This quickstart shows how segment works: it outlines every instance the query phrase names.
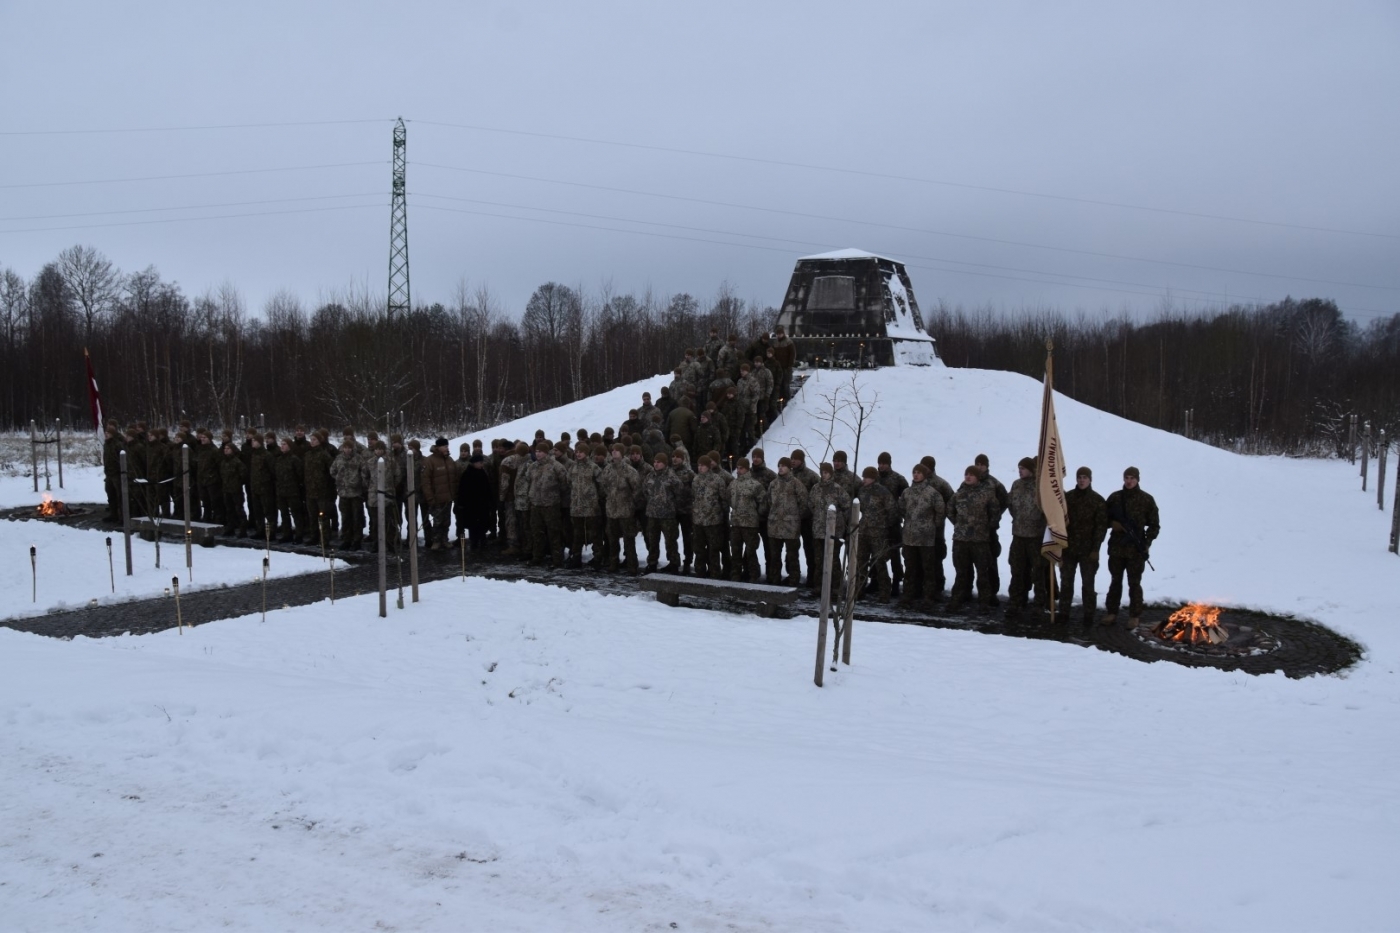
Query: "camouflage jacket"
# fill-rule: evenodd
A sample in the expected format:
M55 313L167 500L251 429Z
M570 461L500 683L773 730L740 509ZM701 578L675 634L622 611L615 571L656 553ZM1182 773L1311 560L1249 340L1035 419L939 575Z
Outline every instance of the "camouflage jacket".
M695 428L693 440L694 449L702 455L712 450L720 450L723 446L723 434L714 419L711 418L707 420L703 419Z
M740 400L737 391L734 399L726 399L719 405L719 410L723 415L731 434L742 429L743 421L747 409Z
M933 546L944 539L944 525L946 514L946 506L939 490L927 481L918 481L908 487L898 501L897 505L903 521L902 544L906 546L923 547Z
M329 499L335 495L334 482L329 471L333 460L325 445L309 446L303 458L305 493L308 498Z
M729 488L730 521L732 527L759 528L768 510L768 498L765 486L750 474L739 474Z
M842 487L850 498L854 499L861 484L860 478L849 469L837 469L833 468L833 480Z
M638 481L634 496L634 513L640 517L645 515L646 497L644 485L646 477L655 470L651 463L643 460L634 463L629 459L626 465L636 473Z
M290 452L277 457L274 466L276 495L279 497L300 498L304 488L304 463L302 458Z
M669 455L671 449L662 430L654 425L643 432L640 444L642 448L644 459L649 463L658 451L664 451Z
M220 469L219 464L222 457L220 450L211 443L202 443L193 451L191 458L195 468L196 476L201 487L220 486ZM131 456L128 452L128 475L132 475Z
M1065 554L1081 559L1098 557L1107 529L1107 509L1105 499L1091 488L1081 490L1076 486L1066 491L1068 543Z
M766 467L766 463L761 465L753 465L749 474L767 488L777 478L778 474L770 468Z
M239 455L236 453L228 456L223 456L219 463L219 474L221 481L221 488L224 495L241 494L247 477L247 471Z
M767 405L767 401L775 390L774 374L766 366L750 372L755 384L755 400L761 410Z
M805 492L810 492L811 488L820 482L820 474L807 467L804 462L802 468L794 468L790 471L802 484Z
M693 523L697 526L715 526L724 524L727 511L727 486L724 477L714 471L696 474L691 484Z
M858 526L861 536L868 541L884 541L888 539L892 525L897 519L897 503L887 487L877 481L867 485L862 483L856 495L861 505L861 518Z
M737 378L739 367L741 363L737 347L726 345L719 352L717 356L717 368L726 373L732 379Z
M574 518L586 518L597 517L601 514L602 506L598 481L602 470L597 464L588 459L576 460L568 468L568 476L570 492L569 501L570 516Z
M696 474L686 463L678 467L673 464L670 470L676 476L680 483L676 496L676 510L678 515L690 515L692 511L693 497L692 484Z
M510 502L514 499L516 480L518 472L524 463L528 462L528 456L511 453L502 459L498 473L498 498L500 502Z
M643 493L646 503L645 508L646 518L668 519L675 518L677 514L677 499L680 492L681 480L674 471L668 469L659 471L654 470L646 476L643 482Z
M528 511L530 507L530 489L531 475L538 461L530 460L527 453L522 459L521 463L517 469L514 490L514 507L516 511L523 512Z
M330 464L330 473L335 485L336 495L341 498L364 498L366 490L362 460L357 454L341 452Z
M250 470L249 485L254 492L261 496L275 496L275 481L274 466L277 455L260 447L253 450L250 459Z
M740 378L736 383L736 399L742 412L746 414L753 412L758 394L760 384L754 377L752 373Z
M570 487L568 471L551 454L536 461L530 472L530 483L529 496L531 508L557 507L564 503Z
M397 488L400 482L399 465L393 456L387 454L383 457L384 465L385 489L386 499L392 500L397 498ZM378 467L380 456L375 454L366 461L364 468L364 474L366 493L372 504L377 501L378 481Z
M1159 514L1155 499L1139 487L1135 489L1121 489L1114 492L1108 497L1106 508L1108 521L1134 531L1147 549L1160 533ZM1109 557L1130 558L1145 554L1130 537L1126 530L1122 531L1114 528L1109 538Z
M1000 521L1001 513L994 488L983 481L974 485L962 484L948 505L948 516L954 524L953 541L959 541L989 543Z
M1033 538L1039 541L1043 539L1046 528L1046 519L1038 503L1037 481L1033 476L1029 478L1019 478L1014 482L1008 495L1008 507L1012 517L1012 535L1016 537Z
M624 461L610 461L600 475L599 486L603 495L606 518L619 519L634 515L636 510L636 498L642 484L640 473Z
M779 474L768 487L769 504L768 523L768 534L773 538L790 539L800 537L802 519L809 511L807 491L797 476L790 472L786 475Z
M841 484L833 480L820 480L812 486L808 494L809 507L813 525L813 534L819 539L825 535L825 517L828 506L834 505L836 509L835 534L838 539L846 537L851 501L851 497Z
M930 484L939 491L946 505L952 498L955 491L948 481L935 473L929 480Z

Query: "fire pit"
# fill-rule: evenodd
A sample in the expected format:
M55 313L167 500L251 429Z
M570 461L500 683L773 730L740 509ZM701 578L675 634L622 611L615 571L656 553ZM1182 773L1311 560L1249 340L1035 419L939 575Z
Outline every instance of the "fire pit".
M42 502L33 511L33 517L42 520L55 520L74 517L83 514L88 510L70 506L54 497L51 493L44 493Z
M1275 650L1279 644L1276 638L1257 626L1240 624L1228 620L1228 610L1203 603L1190 603L1173 612L1165 619L1154 624L1143 622L1134 633L1143 642L1153 647L1215 657L1243 657L1259 655Z

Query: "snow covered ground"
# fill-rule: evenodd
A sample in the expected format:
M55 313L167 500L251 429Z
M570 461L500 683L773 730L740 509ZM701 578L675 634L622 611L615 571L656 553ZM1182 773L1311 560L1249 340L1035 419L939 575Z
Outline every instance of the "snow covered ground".
M421 603L379 621L371 595L202 626L192 633L60 642L0 629L0 909L4 929L792 930L1031 929L1387 930L1400 926L1400 894L1390 877L1400 844L1399 560L1385 552L1384 520L1347 464L1236 457L1061 400L1058 417L1071 464L1090 463L1104 493L1133 462L1164 513L1149 597L1196 597L1307 614L1363 642L1368 657L1347 676L1293 680L1138 662L1069 645L900 626L858 625L851 667L813 688L814 619L778 621L662 607L650 600L479 579L428 584ZM902 470L929 452L951 476L983 450L1005 482L1035 443L1040 388L1035 381L1000 373L934 369L864 374L882 401L860 451L862 464L888 448ZM488 437L616 424L641 391L628 386L622 399L483 433ZM789 409L781 430L819 459L818 413ZM14 525L0 522L0 542L10 549Z
M156 568L155 544L132 536L133 576L126 576L122 534L115 531L84 531L36 521L20 522L0 522L0 593L5 594L0 613L10 617L158 595L170 589L172 576L178 576L182 593L212 586L260 581L265 551L238 547L192 548L193 574L186 571L183 541L163 540L160 550L161 568ZM273 551L269 558L268 579L324 570L328 564L321 558ZM105 540L111 537L111 568ZM31 567L29 548L35 548L35 564ZM348 566L337 559L337 568Z

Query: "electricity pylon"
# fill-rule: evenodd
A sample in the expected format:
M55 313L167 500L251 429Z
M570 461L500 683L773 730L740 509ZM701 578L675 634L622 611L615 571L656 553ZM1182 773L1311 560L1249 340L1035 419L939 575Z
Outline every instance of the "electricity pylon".
M410 309L410 289L406 198L406 130L403 119L399 118L393 131L392 190L389 266L388 316L391 320L397 312L408 313Z

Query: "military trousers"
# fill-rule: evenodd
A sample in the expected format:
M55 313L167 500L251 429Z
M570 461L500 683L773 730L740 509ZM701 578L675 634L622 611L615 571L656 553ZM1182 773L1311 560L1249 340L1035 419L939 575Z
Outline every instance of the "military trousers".
M425 525L424 535L425 541L430 549L439 549L446 548L450 527L452 511L452 501L439 504L428 504L425 500L425 505L428 511L428 521Z
M512 526L515 530L515 545L520 555L528 559L531 548L530 519L528 507L524 508L517 508L513 509L513 519Z
M989 574L992 595L995 602L995 595L1000 589L1000 576L999 559L1002 553L1002 548L998 531L994 528L991 534L990 547L991 559Z
M271 490L250 490L249 495L249 521L256 534L261 537L265 537L267 532L265 525L271 525L274 532L276 531L277 513L275 496Z
M1106 611L1116 613L1121 605L1123 578L1126 573L1128 582L1129 598L1129 615L1134 618L1139 617L1143 608L1143 593L1141 582L1145 567L1145 557L1140 554L1124 557L1115 555L1110 552L1108 567L1110 575L1110 583L1105 602Z
M199 519L206 523L223 524L223 501L221 488L216 484L198 486Z
M121 501L120 474L104 474L104 484L107 501L107 509L106 520L111 521L119 521L121 517Z
M305 537L307 531L304 515L301 514L301 499L297 496L278 496L276 502L277 510L279 518L278 523L281 536L288 539L292 539L296 537Z
M903 545L903 554L905 569L904 583L901 590L901 599L906 601L939 599L942 595L942 572L941 561L938 556L938 545Z
M978 599L985 606L991 606L996 592L993 586L991 577L993 561L990 541L964 541L954 539L952 550L955 578L951 594L951 601L961 603L971 598L975 579Z
M599 515L584 516L572 515L571 520L572 528L571 555L575 561L581 561L585 544L592 544L592 563L597 566L601 566L605 558L606 549L605 538L605 520Z
M709 525L693 525L693 534L696 540L695 571L698 576L718 579L724 576L721 556L724 549L725 538L723 524L713 524Z
M829 542L823 537L817 537L814 542L813 563L809 565L808 570L811 588L819 594L825 565L825 550ZM843 538L838 537L831 540L829 544L833 548L831 574L833 594L837 593L843 576L842 555Z
M1097 609L1096 576L1099 566L1098 554L1080 555L1067 551L1062 556L1060 575L1060 590L1058 597L1060 609L1067 612L1072 602L1075 592L1076 572L1081 579L1083 609L1087 617Z
M607 519L607 569L613 573L619 569L620 544L622 555L625 555L625 569L630 572L635 572L638 568L638 563L636 547L637 527L635 517L630 515Z
M357 549L363 544L364 518L364 499L360 497L351 497L341 496L338 501L341 524L341 547L348 549Z
M562 567L564 560L564 522L558 505L532 505L530 510L531 532L531 560L535 563L542 563L547 559L552 566Z
M891 595L891 583L887 568L888 560L887 551L890 550L887 539L867 528L862 528L859 532L857 554L857 566L860 570L862 580L872 577L877 596L884 601Z
M803 517L801 522L800 539L803 557L807 569L808 585L814 588L820 586L821 567L819 561L812 516Z
M731 571L731 578L736 581L749 582L757 582L760 574L758 555L760 536L758 527L736 526L730 527Z
M646 521L644 536L647 550L647 563L649 568L656 568L659 559L660 539L664 535L668 569L679 570L679 560L677 544L678 524L675 517L659 518L649 516Z
M770 534L767 540L765 553L766 563L767 583L778 585L780 572L784 574L783 579L790 585L797 585L800 580L800 566L799 553L801 541L800 537L780 538ZM787 554L784 561L784 550Z
M1044 608L1048 606L1049 564L1041 554L1041 540L1035 537L1023 536L1013 536L1009 556L1011 579L1009 587L1009 607L1018 609L1026 607L1029 596L1033 593L1035 605Z
M677 513L676 521L681 540L684 566L689 569L693 563L695 551L694 528L691 513Z

